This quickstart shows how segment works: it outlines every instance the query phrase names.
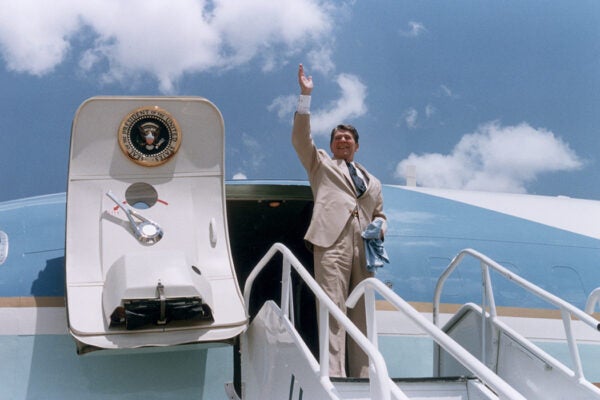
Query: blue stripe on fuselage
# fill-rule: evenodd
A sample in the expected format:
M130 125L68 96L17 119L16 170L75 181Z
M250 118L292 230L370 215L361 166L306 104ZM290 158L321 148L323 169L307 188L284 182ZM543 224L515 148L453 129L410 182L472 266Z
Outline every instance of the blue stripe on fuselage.
M385 238L385 245L391 260L377 275L382 280L391 282L395 291L409 301L431 302L436 282L441 273L455 255L465 248L473 248L485 254L526 279L582 308L590 291L600 285L600 273L596 267L600 257L600 240L501 213L455 201L387 185L384 189L384 201L390 227ZM478 302L481 298L481 275L478 263L470 262L458 268L446 284L441 301L450 303ZM520 289L499 277L492 276L497 306L545 307L544 303L527 295Z
M9 249L7 261L0 266L0 297L35 296L64 296L65 201L65 193L57 194L0 203L0 229L8 234L9 242Z
M384 186L385 210L390 223L385 242L391 262L377 273L377 278L392 283L395 291L408 301L431 302L436 281L443 270L457 253L464 248L475 248L528 280L583 309L588 292L600 285L600 273L596 265L600 259L600 240L501 213L443 198L391 186ZM0 267L0 297L31 296L64 296L64 282L65 194L56 194L0 204L0 229L8 233L10 245L8 260ZM442 299L446 303L461 303L481 300L481 275L477 263L470 262L458 268L447 282ZM497 306L544 307L543 303L527 295L520 289L501 278L493 280Z

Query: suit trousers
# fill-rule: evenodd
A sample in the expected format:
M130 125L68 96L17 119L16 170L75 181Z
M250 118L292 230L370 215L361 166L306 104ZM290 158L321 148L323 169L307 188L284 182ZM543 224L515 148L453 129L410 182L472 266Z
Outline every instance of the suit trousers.
M366 324L364 298L363 296L354 308L347 310L345 303L349 294L359 282L375 274L367 270L365 257L364 242L362 238L358 217L351 217L339 237L333 245L327 248L314 246L315 279L320 286L340 309L347 314L350 320L366 335ZM368 377L368 357L349 335L346 342L346 332L334 318L330 317L329 376L346 377L346 360L348 365L349 377Z

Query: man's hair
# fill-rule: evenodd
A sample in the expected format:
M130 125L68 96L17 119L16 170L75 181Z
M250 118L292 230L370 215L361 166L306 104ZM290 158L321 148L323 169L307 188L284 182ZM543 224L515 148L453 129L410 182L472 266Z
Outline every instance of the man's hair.
M339 125L338 125L332 130L330 138L330 146L333 142L334 138L336 132L341 131L347 131L351 133L353 137L355 142L358 144L359 140L359 135L357 130L354 126L347 124L341 124Z

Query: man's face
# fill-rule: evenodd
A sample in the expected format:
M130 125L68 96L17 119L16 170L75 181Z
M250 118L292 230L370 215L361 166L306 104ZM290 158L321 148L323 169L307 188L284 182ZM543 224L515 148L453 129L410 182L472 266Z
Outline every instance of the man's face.
M334 135L333 140L330 145L333 156L333 158L338 159L342 159L346 161L353 161L354 153L359 149L359 144L355 142L354 138L351 132L343 130L338 130Z

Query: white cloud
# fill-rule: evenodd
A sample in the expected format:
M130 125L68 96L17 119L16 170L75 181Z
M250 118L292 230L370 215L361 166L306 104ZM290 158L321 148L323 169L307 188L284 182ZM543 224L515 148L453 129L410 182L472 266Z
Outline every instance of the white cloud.
M358 77L350 74L340 74L337 79L337 83L341 90L340 97L329 105L325 110L311 111L311 130L314 135L328 135L333 127L341 123L346 123L350 120L364 115L367 111L367 107L365 102L367 91L366 86L362 83Z
M441 86L440 84L440 90L441 96L444 96L455 99L460 97L460 96L456 94L447 86L442 84Z
M330 31L332 24L327 13L327 9L314 0L288 0L282 1L260 0L249 1L245 0L221 0L214 1L215 5L211 24L223 38L227 49L231 50L227 57L229 63L240 64L248 61L261 51L267 51L280 44L285 45L291 48L307 40L319 38Z
M239 172L235 174L234 174L232 179L235 180L246 180L247 178L247 177L243 172Z
M413 129L417 128L418 112L415 108L408 108L410 109L405 110L402 116L408 128Z
M263 167L268 153L264 150L264 145L251 135L245 132L242 132L241 137L241 148L231 148L230 151L239 166L238 171L233 175L233 179L247 179L248 174L253 175L251 174Z
M332 29L335 9L326 3L313 0L248 1L244 0L179 0L172 2L161 0L55 0L50 7L40 6L39 0L3 0L3 10L0 16L0 52L9 70L39 75L46 74L66 59L67 54L75 48L74 42L81 32L91 33L91 47L76 56L84 70L102 73L104 81L119 81L126 82L143 75L155 76L161 90L166 93L175 91L177 81L184 73L232 68L256 59L262 60L265 70L273 68L279 63L286 63L294 53L315 43L322 44ZM327 47L320 49L323 55L327 54Z
M423 24L419 22L414 21L410 21L408 24L408 30L404 31L400 31L400 35L407 37L416 37L427 31L427 30Z
M322 74L327 75L335 69L335 65L332 60L332 48L329 46L325 46L316 50L312 50L308 55L309 63L315 71L321 72Z
M427 118L429 118L431 117L436 113L436 109L433 105L429 104L428 104L425 109L425 113Z
M419 126L419 112L415 107L410 107L402 113L401 117L405 125L410 129L417 129ZM425 106L424 111L425 117L428 119L432 117L436 113L436 109L433 105L429 104ZM400 125L401 123L397 124Z
M416 166L418 184L423 186L473 190L525 193L527 184L534 181L541 173L577 170L583 166L583 162L569 146L551 132L543 129L536 129L525 123L514 126L501 127L497 121L480 126L477 132L465 135L448 155L433 153L420 155L412 154L396 166L396 178L402 178L408 166L412 165Z
M80 28L80 22L78 18L78 12L72 9L73 0L58 0L52 3L51 7L32 0L2 1L2 11L0 15L0 51L8 69L20 72L25 72L39 76L49 72L64 59L71 47L69 41L74 32Z
M285 96L280 96L274 99L271 104L266 109L271 112L275 111L280 119L289 118L294 112L296 108L298 100L298 95L289 95Z
M351 119L359 117L363 115L367 112L367 107L365 101L367 92L367 88L356 75L346 74L339 74L336 80L341 90L341 94L337 100L331 102L325 109L319 110L311 110L311 131L313 135L329 136L332 128L342 123L348 123ZM279 96L268 106L268 110L276 112L281 119L288 118L292 115L296 108L298 95Z
M257 169L263 164L266 157L266 154L261 145L256 139L247 133L242 133L242 143L244 147L244 153L250 157L243 160L243 164L253 169Z

